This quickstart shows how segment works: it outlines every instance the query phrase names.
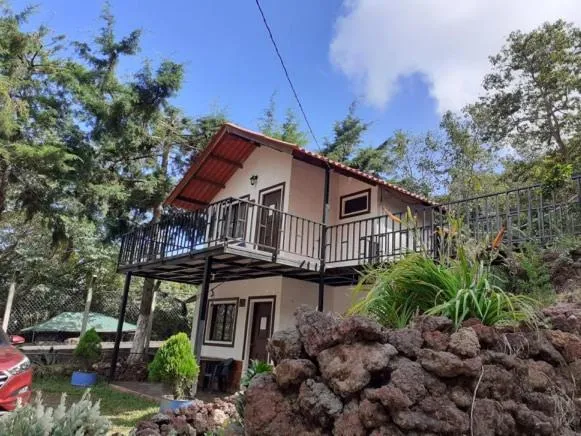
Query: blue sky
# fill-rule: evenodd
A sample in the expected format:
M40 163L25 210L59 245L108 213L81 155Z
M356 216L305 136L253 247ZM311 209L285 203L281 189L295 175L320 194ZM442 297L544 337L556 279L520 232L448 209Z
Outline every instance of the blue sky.
M217 106L226 108L228 117L244 127L256 128L258 120L272 93L276 91L279 118L289 106L300 114L263 24L254 0L170 0L163 2L148 0L111 0L112 8L116 17L119 36L137 28L143 29L142 50L138 57L155 61L167 58L186 64L186 78L184 87L175 102L191 116L203 115ZM262 0L263 7L319 142L331 134L333 122L344 116L351 101L358 98L360 102L358 112L363 119L374 122L366 139L368 144L376 145L391 135L396 128L420 132L437 126L439 119L436 102L430 95L428 86L420 72L398 79L397 91L382 108L368 104L357 84L343 73L330 58L330 45L334 37L336 19L345 12L340 0L313 1L309 0ZM88 40L97 32L102 0L44 0L39 3L40 8L32 23L45 23L56 32L66 34L70 39ZM140 65L136 62L126 63L122 65L121 73L128 74ZM25 2L14 0L13 6L19 9ZM315 149L311 140L310 148Z

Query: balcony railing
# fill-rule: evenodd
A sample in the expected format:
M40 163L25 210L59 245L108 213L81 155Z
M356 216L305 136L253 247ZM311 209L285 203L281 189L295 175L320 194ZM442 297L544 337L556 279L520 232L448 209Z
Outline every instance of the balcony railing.
M251 250L264 253L273 257L286 256L293 260L300 261L306 260L318 264L320 255L319 243L323 229L322 224L284 212L241 199L228 198L198 210L166 217L158 223L152 223L138 228L134 231L124 235L119 260L119 266L136 265L163 260L225 246L235 247L241 250Z
M530 241L546 244L562 236L581 235L581 177L577 176L564 186L549 192L540 185L531 186L428 207L411 207L406 211L330 226L245 200L229 198L192 212L187 212L167 217L158 223L145 225L123 237L119 261L121 267L159 261L221 247L258 252L271 256L273 261L284 258L300 265L308 264L316 266L320 264L322 232L326 231L325 261L327 268L392 261L411 251L423 250L428 253L437 254L453 226L453 221L461 222L464 234L477 240L502 235L504 243L513 246Z

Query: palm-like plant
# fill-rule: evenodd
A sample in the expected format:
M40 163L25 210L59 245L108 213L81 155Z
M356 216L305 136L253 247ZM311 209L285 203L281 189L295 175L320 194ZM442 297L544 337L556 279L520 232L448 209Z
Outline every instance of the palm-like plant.
M500 286L501 282L492 272L489 264L468 256L463 247L458 247L455 258L441 264L424 254L410 254L400 261L392 265L368 269L354 290L359 300L351 308L351 313L367 314L385 325L393 327L404 327L416 313L448 316L458 328L464 320L473 317L480 319L484 324L493 325L520 322L535 322L537 301L525 295L516 295L503 291Z

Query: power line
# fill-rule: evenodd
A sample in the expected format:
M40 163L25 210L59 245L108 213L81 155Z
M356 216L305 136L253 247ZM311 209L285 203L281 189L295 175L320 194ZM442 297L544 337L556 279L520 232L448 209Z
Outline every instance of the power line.
M260 0L255 0L270 38L285 74L285 75L294 95L304 119L306 123L310 133L314 141L318 148L320 148L318 141L315 135L299 97L297 92L293 84L281 54L276 43L272 32L259 1Z

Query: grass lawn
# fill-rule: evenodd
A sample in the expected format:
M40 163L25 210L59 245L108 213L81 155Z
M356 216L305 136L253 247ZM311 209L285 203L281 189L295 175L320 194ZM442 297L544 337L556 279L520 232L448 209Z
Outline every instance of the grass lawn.
M119 392L111 388L106 383L99 383L91 389L91 396L92 400L101 399L100 407L102 415L106 416L112 423L112 432L119 432L126 435L134 425L139 421L159 412L159 403L126 393ZM77 401L82 396L84 389L76 388L70 385L69 379L61 378L52 378L48 379L36 379L33 383L33 390L36 392L42 392L43 402L46 406L56 407L60 402L62 393L67 393L67 403Z

